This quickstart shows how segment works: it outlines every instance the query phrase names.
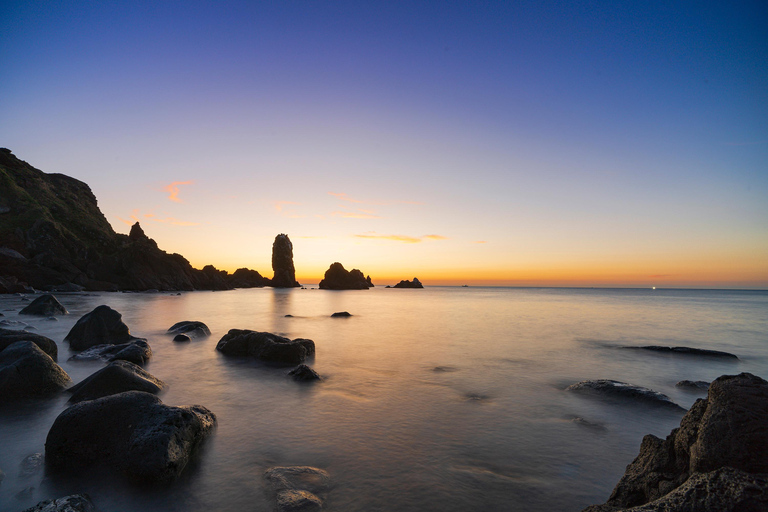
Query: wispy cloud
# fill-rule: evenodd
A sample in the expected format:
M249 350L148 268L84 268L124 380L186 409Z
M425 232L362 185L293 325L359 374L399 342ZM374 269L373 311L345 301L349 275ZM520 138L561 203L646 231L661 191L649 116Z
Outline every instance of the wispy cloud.
M354 203L363 203L364 201L351 198L345 193L342 193L328 192L328 194L336 197L341 200Z
M392 234L388 235L380 234L374 232L370 233L354 235L357 238L386 240L407 243L420 243L424 241L430 241L445 240L449 238L439 235L426 235L419 237Z
M332 212L331 215L333 216L345 218L366 219L377 219L382 217L369 213L371 211L365 210L359 210L354 212L350 211L340 211Z
M174 202L182 203L182 200L178 198L179 190L179 185L189 185L194 184L194 181L175 181L164 187L163 186L163 190L169 193L168 199Z
M474 241L471 243L478 244L484 244L488 243L487 241L483 240L477 240L479 241Z
M282 212L285 205L298 205L302 203L291 201L273 201L273 205L276 211L278 212Z
M422 238L426 240L444 240L448 239L447 237L439 235L433 234L429 235L424 235Z

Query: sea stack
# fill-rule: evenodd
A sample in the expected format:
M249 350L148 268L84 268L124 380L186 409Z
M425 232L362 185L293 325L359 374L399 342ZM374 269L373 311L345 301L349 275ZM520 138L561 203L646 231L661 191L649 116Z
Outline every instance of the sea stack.
M292 243L286 234L278 234L273 244L272 263L274 274L272 281L272 286L278 288L300 287L301 285L295 280L295 270L293 260Z

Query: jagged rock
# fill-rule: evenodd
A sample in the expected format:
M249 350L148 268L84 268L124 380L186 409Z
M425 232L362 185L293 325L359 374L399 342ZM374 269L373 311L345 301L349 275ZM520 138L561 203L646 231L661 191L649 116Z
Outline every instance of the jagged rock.
M100 359L110 361L124 360L139 365L145 364L152 356L151 348L145 339L135 338L130 342L117 345L97 345L89 348L71 357L70 360L80 361L95 360Z
M8 402L26 398L48 396L59 392L69 384L70 379L66 372L47 354L31 341L16 341L0 351L0 402Z
M165 384L135 364L128 361L116 360L67 390L73 395L68 402L75 403L85 400L90 400L133 390L156 394L164 388Z
M24 510L23 512L96 512L95 507L87 494L76 494L53 500L45 500L30 508Z
M704 391L708 390L710 383L706 381L697 381L683 380L676 383L676 387L693 390Z
M185 334L177 334L173 339L174 342L187 342L191 341L191 338Z
M324 278L319 284L320 289L340 290L367 289L372 286L360 270L356 269L348 271L344 268L342 264L338 262L334 262L324 274Z
M415 276L412 281L406 280L402 280L392 288L423 288L422 283Z
M19 312L19 314L45 316L66 315L69 313L64 306L51 294L43 294Z
M215 414L200 405L177 407L165 405L155 395L139 391L129 391L74 404L59 415L50 430L45 443L47 468L53 472L60 471L70 473L96 465L102 465L115 469L136 480L156 483L171 481L180 475L193 452L203 439L212 433L216 423Z
M245 268L239 268L230 276L229 276L227 281L229 285L234 288L248 288L269 286L271 283L270 279L262 276L258 271Z
M143 240L148 238L145 233L141 227L138 221L132 225L128 236L129 240L134 241Z
M302 286L295 280L295 269L293 261L292 243L286 234L280 234L275 237L273 245L272 258L272 267L275 274L270 284L274 287L285 288Z
M728 497L743 484L743 478L729 471L722 471L716 475L705 476L725 467L754 475L763 475L746 485L747 494L766 496L765 478L768 471L768 382L751 374L743 373L735 376L722 376L711 383L707 399L699 399L682 419L679 428L674 429L664 441L650 434L643 438L639 454L627 468L624 475L614 489L606 504L585 509L591 512L618 510L648 504L668 495L694 476L700 475L690 483L692 489L700 489L709 485L716 485L714 495L723 495L726 500L718 510L761 510L761 508L738 508L727 502ZM681 510L714 510L695 505ZM691 498L691 491L684 488L678 492ZM705 502L701 492L696 500Z
M52 340L44 336L24 331L20 331L0 328L0 352L12 344L19 341L30 341L37 345L40 349L50 356L54 361L57 359L58 349L57 344Z
M314 381L321 380L320 375L313 369L307 365L301 364L294 369L289 372L288 375L292 376L294 381L309 382Z
M629 346L621 348L635 350L644 350L675 355L683 355L707 357L731 359L739 359L736 355L727 352L687 347L646 346Z
M237 356L250 356L265 361L292 364L297 364L302 362L308 357L314 354L315 346L313 340L298 338L293 340L271 333L237 329L231 329L217 344L216 349L226 355Z
M20 465L19 472L19 476L24 478L33 476L41 471L44 466L44 454L40 453L35 453L24 458Z
M353 315L346 311L342 311L344 312L336 312L331 315L332 318L345 318L350 317Z
M567 387L566 390L591 395L597 395L606 397L630 400L636 402L676 409L683 411L685 410L664 394L646 388L612 380L604 380L589 380L580 382Z
M98 345L111 344L122 344L136 339L131 335L128 327L122 320L122 315L118 312L105 305L101 305L79 319L67 335L64 340L70 342L70 349L81 351Z
M168 329L167 334L183 334L189 337L190 339L195 338L210 336L211 333L207 325L199 321L183 321L175 324L170 328Z

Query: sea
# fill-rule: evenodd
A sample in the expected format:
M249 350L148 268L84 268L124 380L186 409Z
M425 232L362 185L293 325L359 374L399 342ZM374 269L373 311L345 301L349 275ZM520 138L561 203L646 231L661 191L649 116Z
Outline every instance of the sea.
M606 500L648 433L664 438L678 425L685 412L577 394L564 388L585 379L613 379L659 391L686 409L707 393L675 387L680 380L712 380L722 375L749 372L768 379L768 291L471 287L381 288L357 291L328 291L309 286L304 289L246 289L216 292L97 293L56 295L71 314L53 320L17 315L33 296L0 296L1 319L54 339L60 348L58 362L76 383L104 366L103 362L73 361L65 336L80 317L103 303L120 312L133 335L148 339L154 354L145 369L168 385L159 397L168 405L200 404L215 412L219 424L177 481L167 486L139 486L110 474L21 474L20 465L27 456L43 452L46 436L55 418L67 407L68 393L48 399L5 405L0 410L0 511L20 511L42 500L86 492L101 512L136 511L273 511L276 501L263 473L272 466L305 465L327 470L333 483L324 497L324 510L341 512L410 511L574 511ZM227 357L215 350L218 341L233 327L315 340L317 354L308 362L324 379L318 383L298 383L287 376L290 367L268 365L252 359ZM623 349L647 345L681 346L732 352L739 359L722 359ZM212 336L187 343L173 342L166 329L183 319L207 323ZM353 315L346 318L330 317L341 310Z

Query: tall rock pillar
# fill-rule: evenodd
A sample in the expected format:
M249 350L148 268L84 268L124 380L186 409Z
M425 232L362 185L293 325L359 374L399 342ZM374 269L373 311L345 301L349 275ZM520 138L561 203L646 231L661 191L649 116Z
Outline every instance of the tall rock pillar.
M295 280L295 270L293 260L292 243L286 234L280 234L275 237L273 245L272 256L272 267L274 272L274 276L272 280L272 286L281 288L298 287L301 285Z

